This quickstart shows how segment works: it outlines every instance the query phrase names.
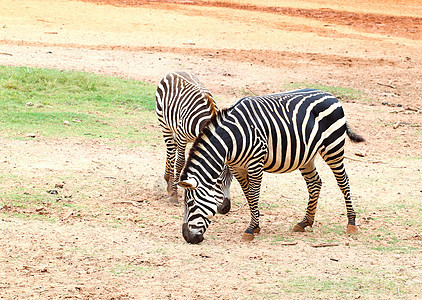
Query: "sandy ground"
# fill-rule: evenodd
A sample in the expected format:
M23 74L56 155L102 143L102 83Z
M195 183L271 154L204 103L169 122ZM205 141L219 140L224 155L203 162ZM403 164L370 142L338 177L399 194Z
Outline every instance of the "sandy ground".
M320 218L313 231L300 236L289 234L289 227L302 218L306 201L298 205L292 198L306 199L303 181L298 174L286 178L279 190L280 177L266 176L262 193L264 234L248 246L238 242L249 219L247 207L236 207L229 216L217 218L203 244L195 246L185 244L180 233L182 208L166 203L163 186L164 147L160 144L157 151L125 148L99 141L54 140L50 139L18 140L1 137L0 150L3 174L2 190L18 186L29 195L37 189L52 189L57 182L66 181L60 196L69 196L69 210L58 210L43 204L39 211L24 210L19 213L59 216L62 221L56 223L13 217L14 208L3 202L1 222L0 275L0 297L7 299L36 298L99 298L103 299L176 298L220 298L224 299L271 298L420 298L422 246L421 233L398 221L387 224L377 218L382 210L361 214L359 226L363 233L359 239L326 231L330 224L344 225L343 206L331 175L321 166L326 191L321 197ZM362 100L342 100L351 126L368 139L365 145L347 145L348 168L357 207L372 208L364 199L383 199L382 207L398 201L417 201L421 199L422 107L422 10L420 1L287 1L281 6L278 1L72 1L31 0L27 1L0 1L0 64L14 66L32 66L84 71L135 79L156 83L169 71L184 70L197 74L224 107L248 93L263 94L284 91L289 83L313 83L362 90ZM373 247L388 245L392 238L388 235L378 240L370 240L383 225L417 251L401 254L376 251ZM311 244L334 239L340 246L314 249ZM238 186L234 184L232 193L235 203L242 204L244 200ZM296 241L294 246L279 245L281 240ZM365 158L354 157L356 151L365 151ZM397 211L400 218L406 219L406 211Z

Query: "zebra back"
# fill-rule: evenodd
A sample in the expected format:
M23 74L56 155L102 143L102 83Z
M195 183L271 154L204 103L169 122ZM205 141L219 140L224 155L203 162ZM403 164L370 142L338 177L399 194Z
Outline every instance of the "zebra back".
M249 164L252 158L258 154L253 151L265 151L264 171L275 173L284 173L296 170L314 158L317 153L332 153L343 148L345 133L354 141L363 141L359 135L353 135L347 125L343 110L337 99L330 94L319 90L305 89L258 97L244 97L227 109L218 112L196 140L191 149L184 169L181 178L187 178L190 170L197 169L195 161L200 161L206 165L210 177L203 181L209 180L218 173L213 171L212 165L226 163L237 166Z
M217 106L210 91L203 85L195 75L184 72L174 72L165 76L158 85L156 93L156 112L161 126L172 131L177 135L182 135L178 138L183 138L189 141L194 140L211 117L217 113Z

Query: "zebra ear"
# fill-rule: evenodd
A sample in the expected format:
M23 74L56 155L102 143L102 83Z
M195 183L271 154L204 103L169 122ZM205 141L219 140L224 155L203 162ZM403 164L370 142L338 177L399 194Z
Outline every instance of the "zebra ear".
M192 178L187 178L189 179L179 181L178 184L179 186L183 188L196 189L198 185L196 179Z

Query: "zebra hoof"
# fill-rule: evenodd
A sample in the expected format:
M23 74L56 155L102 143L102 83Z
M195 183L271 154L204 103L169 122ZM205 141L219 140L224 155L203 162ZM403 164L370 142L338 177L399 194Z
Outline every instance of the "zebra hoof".
M353 225L349 225L351 224L347 225L346 233L349 234L356 234L358 233L358 229L357 226Z
M305 229L297 224L295 224L292 229L292 232L305 232Z
M247 232L243 233L242 240L242 241L247 242L252 241L254 239L254 235L249 233L245 233Z
M177 205L179 204L179 202L177 196L171 195L169 195L169 198L168 196L170 203Z
M168 198L170 202L170 203L175 204L179 204L178 199L178 195L177 190L172 189L168 191L167 196L168 194Z

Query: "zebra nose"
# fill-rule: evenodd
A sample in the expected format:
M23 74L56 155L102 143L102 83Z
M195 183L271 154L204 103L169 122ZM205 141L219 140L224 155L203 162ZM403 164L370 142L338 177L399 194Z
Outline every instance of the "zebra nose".
M182 233L185 240L187 242L191 244L198 244L203 241L204 238L202 233L198 232L192 233L192 232L189 228L188 224L187 223L183 223L182 229Z
M226 214L230 211L231 207L231 203L229 198L224 198L223 202L219 207L218 205L217 209L220 214Z

